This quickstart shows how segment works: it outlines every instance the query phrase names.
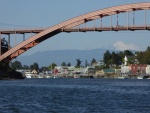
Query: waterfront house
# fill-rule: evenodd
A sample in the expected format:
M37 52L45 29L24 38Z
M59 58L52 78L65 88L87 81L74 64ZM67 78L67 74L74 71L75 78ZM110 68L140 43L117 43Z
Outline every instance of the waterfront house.
M147 65L146 70L146 74L149 75L150 75L150 65Z
M105 65L103 60L100 60L100 61L93 63L92 62L92 66L104 66Z
M122 65L121 68L121 72L122 76L128 76L130 71L129 68L129 66L126 66Z
M35 69L30 72L33 74L38 74L38 73Z
M96 71L94 66L87 66L85 70L85 74L95 74Z
M146 74L146 69L147 65L145 64L141 64L135 65L137 64L131 64L130 66L129 64L129 69L131 74L134 75Z
M54 74L61 74L65 75L68 74L72 74L74 71L75 70L77 69L73 66L56 66L54 69Z
M115 69L103 69L102 71L103 75L114 75L115 73Z
M138 64L137 55L133 56L125 56L124 61L124 65L127 66L129 64Z
M150 74L150 66L145 64L132 64L128 66L122 66L121 69L121 74L125 76L130 75L139 75L146 74Z
M101 69L103 70L96 71L96 75L115 75L116 73L115 69Z

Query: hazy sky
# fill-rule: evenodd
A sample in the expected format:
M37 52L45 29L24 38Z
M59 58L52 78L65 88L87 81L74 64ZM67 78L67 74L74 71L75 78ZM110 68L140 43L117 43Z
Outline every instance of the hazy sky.
M46 27L50 27L57 24L74 17L93 11L114 6L133 3L143 2L147 2L150 0L104 0L50 0L0 0L0 28L21 28ZM124 50L125 49L146 50L147 46L150 46L150 32L148 31L122 31L116 32L112 31L114 32L97 32L75 33L61 33L39 44L23 54L23 55L32 54L38 51L56 50L77 49L79 50L84 49L91 49L100 48ZM144 24L144 19L140 15L144 16L144 10L142 13L142 11L134 15L138 17L136 17L135 22L139 24ZM125 24L127 23L124 15L120 15L119 20L120 24ZM150 21L148 21L148 19L150 20L150 11L147 11L147 20L147 24L150 25ZM18 42L20 41L21 36L20 34L17 38ZM113 25L115 25L115 21L114 21L116 17L114 15ZM111 21L106 19L106 23L105 21L104 24L110 22ZM14 39L14 36L11 36L12 40ZM13 45L14 41L11 41L12 45ZM98 24L97 20L97 26L101 23ZM28 34L27 37L29 37Z

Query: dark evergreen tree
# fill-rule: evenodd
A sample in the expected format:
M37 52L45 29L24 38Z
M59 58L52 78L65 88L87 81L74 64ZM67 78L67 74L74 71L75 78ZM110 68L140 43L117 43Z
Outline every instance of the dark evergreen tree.
M29 69L29 66L25 65L24 66L23 64L22 69Z
M150 47L148 45L146 52L150 52Z
M54 63L51 64L51 66L50 64L48 68L51 70L52 70L56 67L54 66L58 66Z
M88 65L88 61L86 59L85 63L85 67L89 66Z
M118 65L121 65L124 61L124 57L125 57L123 52L121 50L118 54L117 52L118 58Z
M107 50L104 54L103 58L104 62L105 63L107 68L109 67L109 64L111 64L111 53Z
M82 61L80 59L76 59L77 63L76 66L79 67L80 67Z
M70 62L69 64L68 62L67 66L71 66Z
M118 63L118 55L114 52L112 52L112 59L111 57L112 61L111 59L112 62L110 63L115 64L117 65Z
M66 63L64 62L62 62L61 66L66 66Z
M32 70L39 70L39 67L37 63L35 63L31 65L30 68Z
M93 58L91 62L91 65L95 63L96 63L96 59Z
M131 51L127 50L124 51L124 57L125 55L130 56L134 55Z
M15 70L23 68L22 67L22 66L21 62L20 62L16 60L16 61L10 63L10 67Z

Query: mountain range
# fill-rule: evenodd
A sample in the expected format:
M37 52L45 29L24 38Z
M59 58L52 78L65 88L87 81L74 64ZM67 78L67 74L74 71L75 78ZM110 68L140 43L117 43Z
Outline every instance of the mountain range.
M22 65L26 65L29 66L33 64L34 63L38 63L39 67L49 66L51 63L55 63L57 65L61 65L63 61L64 62L67 64L69 63L73 66L74 64L75 66L77 62L76 59L80 59L82 62L81 66L82 65L86 65L85 64L86 59L90 64L93 58L97 60L98 61L103 59L103 56L106 51L106 49L102 49L98 48L100 49L83 50L52 50L40 52L37 52L31 55L26 56L22 56L22 55L17 58L16 60L20 61Z

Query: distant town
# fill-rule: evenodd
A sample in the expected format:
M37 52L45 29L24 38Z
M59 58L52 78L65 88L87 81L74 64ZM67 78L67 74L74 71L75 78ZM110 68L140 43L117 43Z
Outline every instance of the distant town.
M128 78L145 79L149 79L150 77L150 47L147 47L147 50L143 51L133 52L128 50L117 52L111 52L111 54L108 50L105 52L102 60L97 61L93 58L90 64L86 60L85 62L85 66L81 66L81 62L83 62L79 59L74 59L76 60L76 64L77 65L73 66L69 63L61 62L63 63L59 66L58 66L54 63L51 64L47 67L43 67L39 68L38 63L34 63L30 66L25 66L27 65L22 66L22 64L18 61L17 60L13 62L10 63L10 67L15 70L22 73L25 78L114 78L123 79Z

